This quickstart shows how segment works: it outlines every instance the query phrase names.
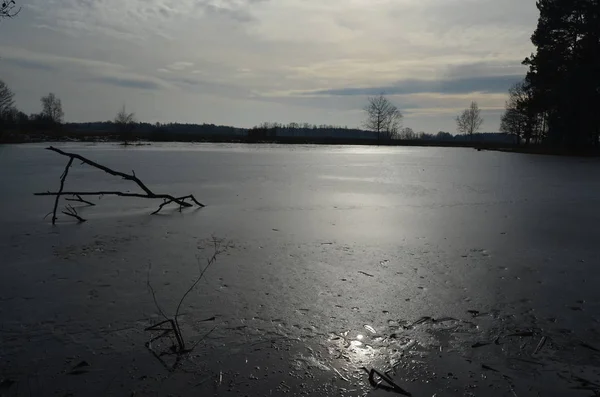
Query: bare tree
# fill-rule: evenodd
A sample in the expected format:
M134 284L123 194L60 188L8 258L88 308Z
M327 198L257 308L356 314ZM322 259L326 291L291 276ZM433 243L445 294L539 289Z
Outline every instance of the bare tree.
M3 117L4 114L10 111L14 108L14 94L6 84L0 79L0 117Z
M117 128L118 133L121 138L126 145L128 141L133 140L132 134L135 127L136 121L134 113L127 113L125 105L124 105L115 118L114 122Z
M477 102L473 101L468 109L465 109L462 114L456 117L457 129L459 133L467 134L472 138L473 134L477 132L483 123L483 119L481 116L481 112L478 106Z
M417 136L413 129L409 127L405 127L407 128L403 128L400 133L400 139L407 140L415 140Z
M60 99L56 97L54 93L49 93L48 95L41 98L42 106L43 107L41 115L45 118L56 124L61 124L64 117L64 113L62 109L62 104Z
M449 141L454 139L454 136L448 132L440 131L435 135L435 139L439 141Z
M385 139L391 139L397 137L400 129L403 116L396 106L391 103L382 93L378 96L368 98L368 104L364 109L367 114L367 118L364 125L366 129L377 133L378 140Z
M519 144L523 138L526 145L536 138L541 138L544 134L544 115L537 112L534 105L534 97L532 87L525 81L514 84L509 90L509 98L505 105L506 110L501 119L501 124L500 128L502 132L516 136Z
M506 109L505 113L501 117L500 132L511 135L515 136L517 140L517 144L520 144L522 138L524 134L523 132L525 124L525 121L522 114L516 109L509 106L507 101Z
M11 18L15 16L20 12L21 8L16 9L16 4L14 0L1 0L0 7L0 19L9 18Z

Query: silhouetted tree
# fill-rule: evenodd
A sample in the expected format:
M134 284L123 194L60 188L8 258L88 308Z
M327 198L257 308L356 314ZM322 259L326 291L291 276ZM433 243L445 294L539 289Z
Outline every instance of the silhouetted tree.
M0 113L0 118L3 124L8 125L16 125L19 121L20 112L14 107L9 107L11 108L7 108Z
M435 139L441 141L446 141L453 140L454 138L454 136L448 132L440 131L435 135Z
M417 136L412 128L408 127L402 129L399 135L400 135L400 139L405 140L413 140L417 138Z
M501 117L500 132L512 135L517 138L517 144L519 144L523 136L524 122L522 115L517 109L510 107L507 102L506 110Z
M14 93L10 89L4 82L5 81L0 80L0 115L3 115L7 111L14 108Z
M264 122L258 126L251 128L248 132L248 137L254 139L265 139L269 137L273 137L277 136L277 123L272 123Z
M431 135L424 132L425 131L421 131L417 133L417 139L422 140L426 140L431 139L432 136Z
M29 119L28 115L21 111L17 110L15 116L17 124L21 125L22 126L26 125L29 121Z
M16 4L14 0L1 0L0 7L0 19L9 18L11 18L15 16L20 12L21 8L16 9Z
M0 141L4 141L5 137L5 132L8 137L8 130L15 126L15 114L17 111L14 105L14 94L2 80L0 80Z
M533 100L530 105L536 113L544 115L543 121L547 120L549 141L553 144L574 146L597 145L600 132L600 59L600 3L596 0L538 0L537 4L540 14L537 27L532 37L532 42L536 48L536 52L524 60L524 64L530 67L526 78L533 91Z
M459 133L465 134L472 138L473 134L477 132L483 123L483 119L479 108L477 102L473 101L468 109L465 109L462 114L456 117L457 129Z
M505 105L505 112L501 118L500 131L507 134L514 135L517 139L517 145L523 138L529 144L534 133L537 128L537 116L533 110L532 102L533 98L532 94L533 92L530 87L526 82L520 82L512 86L509 90L509 98Z
M60 99L56 97L54 93L49 93L48 95L41 98L42 106L42 111L41 116L49 121L54 124L62 124L64 113L62 109L62 104Z
M28 129L34 132L46 132L57 129L57 124L51 119L47 116L41 113L39 114L32 114L29 116Z
M366 129L374 132L377 134L378 140L385 139L392 139L397 137L400 129L403 116L396 106L391 103L382 93L378 96L368 98L368 104L364 109L367 114L367 118L364 125Z
M136 126L136 121L134 113L127 113L125 104L117 114L114 120L117 130L117 132L121 140L125 143L129 141L133 140L133 132Z

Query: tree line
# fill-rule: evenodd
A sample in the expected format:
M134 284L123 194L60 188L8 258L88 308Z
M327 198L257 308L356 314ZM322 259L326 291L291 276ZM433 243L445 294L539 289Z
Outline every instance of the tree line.
M54 129L62 124L64 117L61 100L52 93L41 97L41 109L40 113L28 115L16 108L14 100L14 92L0 79L0 129L4 131L10 128L17 128L21 130L27 130L39 128L50 129Z
M368 102L364 109L366 116L364 123L364 128L374 133L378 141L398 139L410 140L423 139L435 139L432 135L421 132L415 134L411 128L402 128L403 113L386 97L384 93L368 98ZM468 136L471 141L479 131L484 121L481 115L481 111L477 103L473 101L470 106L455 118L458 133ZM448 137L441 135L447 140Z
M445 131L434 133L416 132L412 128L397 126L397 129L387 130L380 127L380 131L363 129L350 128L346 126L326 125L318 125L292 122L287 124L274 122L264 122L246 131L249 139L257 141L275 141L279 139L296 138L318 138L368 140L373 141L380 139L382 143L389 143L395 141L422 141L452 143L485 142L510 145L516 141L510 135L494 133L482 133L474 131L470 134L461 132L455 134ZM468 117L477 116L477 112L473 113L468 109L468 116L463 112L456 119Z
M307 123L292 122L287 124L275 122L264 122L249 129L247 133L248 138L252 140L267 140L275 138L294 138L303 137L307 138L311 137L324 138L345 138L368 139L372 139L373 135L371 132L355 128L350 128L346 126L342 126L323 124L319 125Z
M418 141L464 142L468 140L487 141L499 141L493 134L476 134L482 121L479 117L479 110L475 102L456 118L459 132L458 136L442 131L436 134L428 134L424 132L416 132L411 128L402 126L402 113L383 94L369 99L369 104L365 108L368 117L362 129L336 125L301 123L294 122L286 124L274 122L265 122L249 129L210 124L150 123L138 121L134 113L128 111L124 105L112 120L101 122L65 123L62 102L53 92L40 98L41 108L40 113L28 115L16 108L14 98L14 94L6 84L0 80L0 133L11 131L21 136L41 134L40 140L44 136L52 138L67 137L74 139L100 139L117 140L127 144L141 139L153 141L194 141L215 138L248 139L253 141L300 138L362 140L376 140L380 143L391 140Z

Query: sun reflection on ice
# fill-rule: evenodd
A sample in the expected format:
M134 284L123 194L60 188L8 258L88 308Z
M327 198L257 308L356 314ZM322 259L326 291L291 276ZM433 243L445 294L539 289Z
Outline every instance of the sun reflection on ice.
M365 365L370 365L377 356L378 350L375 341L369 334L347 331L340 334L334 335L330 341L334 342L337 346L336 350L338 351L339 357L343 357L347 362L359 367Z

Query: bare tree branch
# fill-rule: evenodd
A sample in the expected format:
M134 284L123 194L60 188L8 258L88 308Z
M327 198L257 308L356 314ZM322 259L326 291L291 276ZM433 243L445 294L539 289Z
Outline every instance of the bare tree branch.
M191 195L185 196L171 200L172 199L165 199L164 201L155 212L151 213L153 214L157 214L161 211L163 207L173 202L174 202L178 203L180 207L180 212L182 207L187 206L192 206L188 204L190 203L185 203L186 198L187 199L191 199L196 200ZM200 204L196 202L199 206Z
M174 367L167 366L164 360L152 348L152 342L169 336L173 333L178 345L173 347L173 353L177 354L178 358L182 355L191 351L205 338L213 332L216 327L212 329L195 343L191 348L187 349L185 344L185 340L178 321L183 303L187 297L194 289L203 278L209 267L216 262L217 256L226 251L231 246L228 244L223 245L223 240L213 236L212 240L213 246L213 255L208 259L206 265L192 284L186 291L179 302L174 316L170 319L162 309L159 304L154 290L150 281L150 277L151 263L149 266L147 284L153 298L155 306L165 320L144 329L147 331L163 331L159 335L152 338L146 345L165 367L172 371ZM178 360L175 365L179 362Z
M74 196L80 199L79 201L85 202L80 196L91 196L114 195L124 197L132 197L154 199L163 199L164 201L153 214L157 214L165 206L171 203L175 203L179 205L181 210L182 207L192 207L194 204L201 208L205 206L194 198L193 194L181 197L177 197L167 194L156 194L149 189L134 173L131 175L116 171L97 163L77 154L65 152L59 149L52 147L46 149L70 158L61 178L61 184L58 192L33 193L37 196L56 196L54 211L53 224L56 222L56 210L60 196ZM67 192L63 191L64 183L70 167L75 159L79 160L82 164L86 164L99 169L111 175L120 177L127 180L135 182L145 193L129 193L117 191L98 191L92 192L70 191ZM193 204L184 201L189 199Z
M80 222L85 222L87 221L80 216L79 216L77 212L72 206L68 205L65 209L67 210L63 211L62 212L62 213L68 216L70 216L77 219Z
M214 327L204 335L196 341L196 343L189 349L191 350L195 349L199 343L200 343L206 339L217 327L216 325L215 327Z
M200 273L198 277L186 292L181 299L177 307L174 319L177 327L179 329L178 319L181 307L185 299L202 279L204 275L213 263L217 261L217 256L226 250L229 246L225 246L224 249L221 249L221 245L223 241L213 236L213 246L214 250L211 258L207 260L207 264L204 268Z
M153 300L157 309L161 315L166 319L164 320L168 320L168 318L160 306L157 300L154 288L151 284L150 280L151 266L151 261L149 264L147 276L147 286L152 294Z
M1 0L0 7L0 19L8 18L12 18L18 15L21 10L20 6L19 8L15 10L16 6L16 4L14 0Z
M73 196L75 197L73 198L68 198L64 199L67 201L74 202L79 202L84 203L90 206L94 206L97 205L89 201L85 200L78 194L77 194Z
M56 218L56 213L58 205L59 200L63 190L65 181L69 171L74 159L70 157L70 159L66 166L60 179L60 186L58 194L56 196L53 211L52 223L55 224L57 217Z

